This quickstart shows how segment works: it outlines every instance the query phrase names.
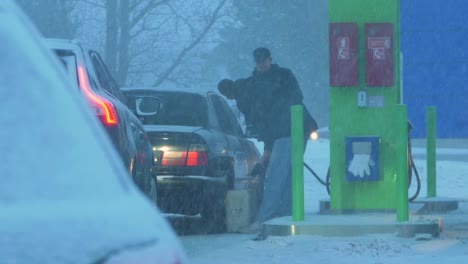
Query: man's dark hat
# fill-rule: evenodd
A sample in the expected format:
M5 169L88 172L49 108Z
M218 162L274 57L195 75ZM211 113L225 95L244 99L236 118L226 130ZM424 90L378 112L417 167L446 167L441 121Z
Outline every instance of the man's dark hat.
M270 52L267 48L263 47L258 47L260 48L255 49L253 53L253 54L255 61L262 61L266 59L271 57L271 53Z

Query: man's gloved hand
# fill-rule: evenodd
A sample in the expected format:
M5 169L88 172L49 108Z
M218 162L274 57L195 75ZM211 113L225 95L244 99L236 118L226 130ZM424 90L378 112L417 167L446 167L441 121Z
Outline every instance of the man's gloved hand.
M245 188L248 189L252 188L252 185L255 189L259 184L264 185L262 184L265 172L266 171L264 166L259 162L257 162L249 172L247 175L248 179L248 180L246 183Z
M265 168L262 164L257 162L253 167L251 171L250 171L248 175L251 177L259 176L264 174L265 172Z
M348 168L348 172L352 173L354 176L358 177L363 178L370 175L370 167L375 165L374 161L371 159L370 154L355 154Z

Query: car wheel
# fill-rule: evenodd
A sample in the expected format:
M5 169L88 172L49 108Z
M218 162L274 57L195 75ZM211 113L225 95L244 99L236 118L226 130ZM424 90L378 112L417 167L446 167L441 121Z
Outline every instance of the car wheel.
M140 163L138 163L133 166L132 177L139 190L146 196L150 199L150 201L156 205L157 199L157 181L153 175L152 174L152 170L149 168L145 168L137 165Z
M210 207L203 209L201 213L202 219L207 229L207 233L222 233L226 231L226 219L225 204L225 200L226 194L224 194L224 197L219 197L215 202L211 203Z
M205 203L206 207L203 208L201 214L202 220L205 224L207 228L207 233L221 233L226 232L226 201L227 191L234 189L234 180L235 182L234 167L226 171L226 186L213 192L215 194L212 199Z

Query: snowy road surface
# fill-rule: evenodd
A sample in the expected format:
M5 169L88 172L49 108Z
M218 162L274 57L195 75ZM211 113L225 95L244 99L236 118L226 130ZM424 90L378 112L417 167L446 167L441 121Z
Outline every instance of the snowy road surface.
M264 241L256 242L249 240L253 235L243 234L229 234L209 235L195 234L180 237L190 259L192 263L216 263L220 264L235 263L322 263L363 263L422 263L427 264L438 263L468 263L468 162L456 161L442 160L437 162L438 185L437 190L438 196L457 198L461 200L459 209L442 215L445 229L439 238L428 240L418 240L414 238L399 238L391 234L333 238L316 236L270 237ZM320 176L325 177L329 161L329 153L328 140L320 140L315 142L309 142L305 156L305 160ZM318 200L328 197L324 188L309 174L305 171L305 199L306 213L318 213ZM420 198L426 195L426 160L416 159L415 162L422 179L422 186ZM443 149L449 155L457 155L460 150ZM410 194L415 190L414 183L410 190ZM416 148L416 152L420 153L425 150Z
M182 236L181 239L189 258L192 263L217 263L221 264L240 263L266 263L270 264L291 263L303 264L310 263L357 263L361 264L368 263L376 264L397 263L421 263L428 264L453 263L465 264L468 260L468 201L460 202L460 208L456 211L442 215L445 229L439 238L428 240L418 240L414 238L399 238L392 234L351 237L334 237L306 236L284 237L270 237L260 242L250 241L252 235L240 234L198 235Z

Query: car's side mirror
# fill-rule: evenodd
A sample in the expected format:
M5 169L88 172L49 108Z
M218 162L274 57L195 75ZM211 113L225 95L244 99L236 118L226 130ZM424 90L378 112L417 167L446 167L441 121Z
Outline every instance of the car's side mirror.
M157 115L160 109L160 102L159 98L150 96L139 96L137 97L136 98L136 109L137 115L142 116L148 116Z

